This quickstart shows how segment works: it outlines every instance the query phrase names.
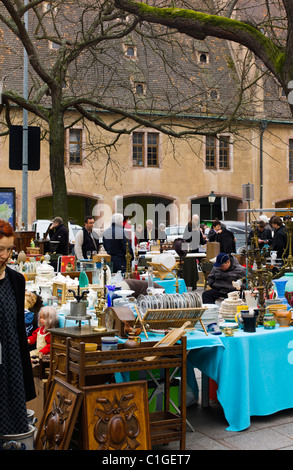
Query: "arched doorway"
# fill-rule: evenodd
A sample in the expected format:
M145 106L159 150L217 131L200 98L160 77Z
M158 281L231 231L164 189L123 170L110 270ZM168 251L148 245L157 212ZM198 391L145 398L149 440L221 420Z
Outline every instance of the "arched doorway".
M68 221L83 226L85 215L92 215L93 208L97 202L97 199L87 197L79 196L75 196L71 195L73 196L68 196ZM37 198L36 205L36 219L47 219L51 220L53 217L53 213L52 196L45 197Z
M156 227L163 222L166 226L170 225L172 218L172 212L174 208L173 200L159 196L134 196L120 198L117 202L117 211L130 216L132 224L141 224L144 226L147 219L152 219Z
M197 211L195 212L199 213L201 221L206 221L217 218L220 220L239 220L239 215L237 209L242 208L242 199L238 198L226 197L227 205L226 204L227 211L222 211L222 204L221 200L223 196L216 196L215 202L213 204L211 209L208 199L208 194L206 197L191 199L191 206L199 206Z

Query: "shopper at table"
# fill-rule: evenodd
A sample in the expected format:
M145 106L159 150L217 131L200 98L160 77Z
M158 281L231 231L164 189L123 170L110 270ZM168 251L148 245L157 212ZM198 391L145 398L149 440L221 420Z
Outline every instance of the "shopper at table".
M119 271L126 272L126 262L127 244L128 242L128 247L131 258L131 262L134 258L133 252L131 244L127 238L125 232L123 225L123 215L120 213L115 213L112 217L112 223L110 227L105 230L103 237L103 244L105 249L110 256L111 254L111 261L113 264L113 272L115 273Z
M24 276L16 271L8 267L7 264L11 258L14 246L14 232L11 226L8 222L0 220L0 335L1 353L0 376L0 435L11 434L19 434L28 432L28 428L26 402L35 398L35 392L32 369L28 347L24 316L25 282Z
M272 244L272 237L271 230L267 228L265 228L265 224L266 225L264 221L259 221L257 224L256 232L256 236L258 241L259 248L261 249L265 247L266 244L269 248ZM248 237L248 245L251 245L252 240L254 236L254 230L251 230Z
M165 242L167 238L166 230L165 232L166 227L164 223L160 223L159 225L158 232L158 240L160 240L160 242Z
M229 292L236 290L232 282L245 278L246 272L246 268L240 265L237 259L232 255L224 253L219 253L213 266L212 270L207 279L207 283L210 288L203 292L202 297L203 304L214 304L217 299L227 297Z
M98 254L100 244L99 243L99 238L98 234L94 229L94 218L91 216L86 216L84 220L84 226L81 230L77 232L75 239L75 255L77 259L87 259L87 252L92 252L90 253L97 252Z
M57 246L53 249L57 254L66 255L68 255L69 249L69 237L68 230L63 223L63 219L60 217L55 217L49 229L49 237L51 242L59 242Z
M183 236L183 240L185 240L188 253L199 253L199 245L205 245L206 242L200 229L200 222L198 214L194 214L191 219L186 226L184 232ZM182 270L182 276L184 280L187 287L193 289L191 290L196 290L199 277L198 272L197 263L197 259L194 257L187 258L187 256L184 260ZM181 246L184 248L184 245Z
M236 239L232 231L227 229L225 225L221 223L218 219L217 219L212 222L212 230L209 235L208 238L210 242L215 241L220 243L220 251L227 254L236 253Z
M148 242L153 241L158 239L158 229L154 226L153 221L152 219L148 219L146 222L146 226L144 230L144 240L142 241Z
M287 234L285 230L285 227L283 223L281 218L277 216L276 216L272 218L271 223L274 233L272 247L272 251L276 251L277 253L277 260L282 261L282 256L287 254L285 251L287 247Z

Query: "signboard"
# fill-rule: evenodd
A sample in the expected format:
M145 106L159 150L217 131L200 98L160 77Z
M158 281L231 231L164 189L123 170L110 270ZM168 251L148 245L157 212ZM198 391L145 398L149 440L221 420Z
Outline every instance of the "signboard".
M0 219L7 221L11 224L14 229L15 229L15 188L0 188Z

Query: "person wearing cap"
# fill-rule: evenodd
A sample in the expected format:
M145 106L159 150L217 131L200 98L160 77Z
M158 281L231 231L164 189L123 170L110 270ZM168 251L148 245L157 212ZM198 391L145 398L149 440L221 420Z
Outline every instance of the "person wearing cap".
M214 304L216 300L222 297L226 298L229 292L236 290L233 285L233 282L246 277L246 268L240 265L237 259L232 255L224 253L219 253L214 264L211 272L208 277L207 283L210 288L203 292L202 297L203 304Z
M60 217L55 217L53 220L51 225L49 229L49 235L50 241L58 241L59 243L54 250L57 254L66 255L68 255L69 247L69 237L68 230L63 223L63 219Z

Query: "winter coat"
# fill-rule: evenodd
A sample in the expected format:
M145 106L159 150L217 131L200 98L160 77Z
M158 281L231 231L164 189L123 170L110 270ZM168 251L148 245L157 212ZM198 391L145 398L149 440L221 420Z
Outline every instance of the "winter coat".
M235 290L232 284L232 282L245 277L246 275L246 268L240 265L237 259L233 255L229 255L230 260L231 264L229 268L225 271L223 271L218 267L213 266L211 273L209 274L207 282L210 287L218 290L223 293L227 294L227 293Z

